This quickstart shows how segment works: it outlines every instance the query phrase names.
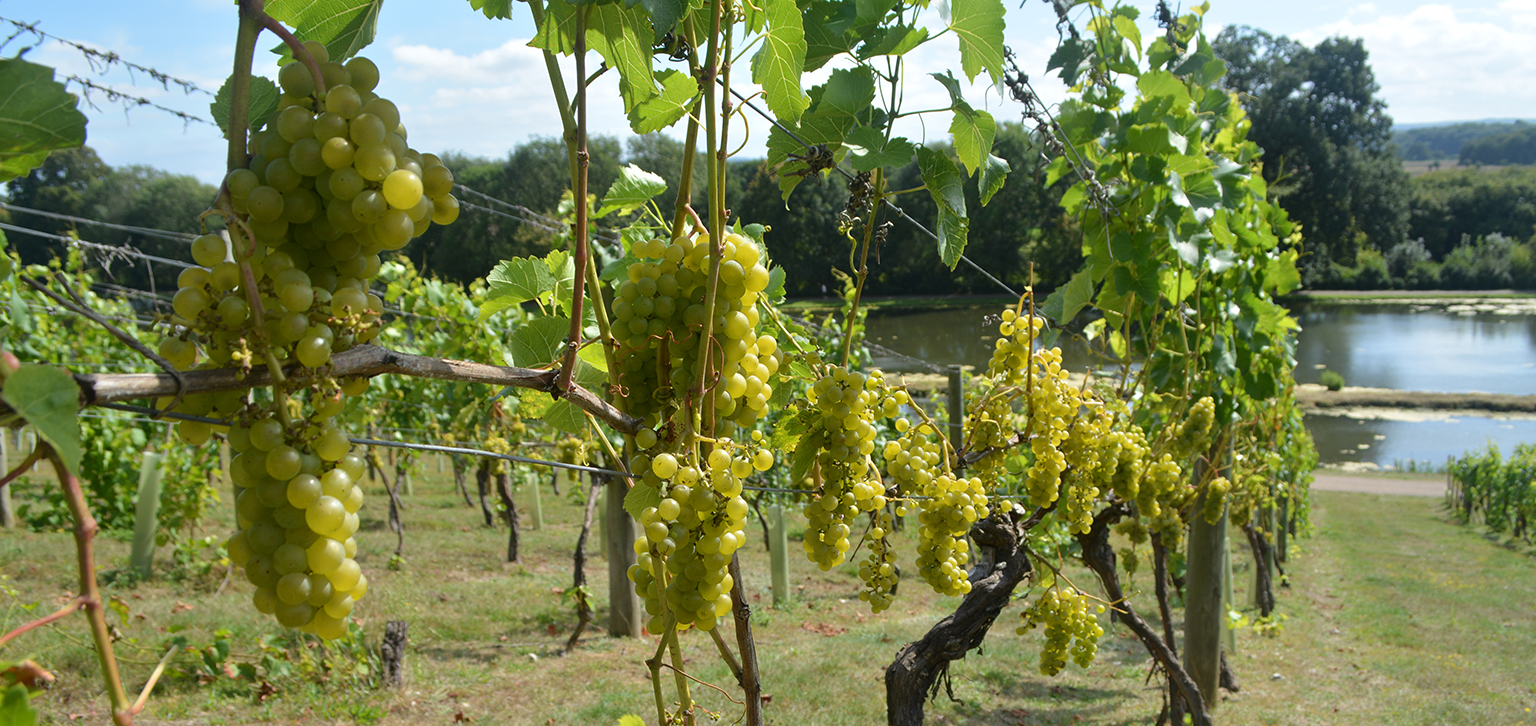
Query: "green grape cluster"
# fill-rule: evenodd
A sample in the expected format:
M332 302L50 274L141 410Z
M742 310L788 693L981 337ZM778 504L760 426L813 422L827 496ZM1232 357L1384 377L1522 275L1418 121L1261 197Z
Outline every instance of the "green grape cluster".
M582 439L571 436L560 440L555 447L555 460L569 464L583 465L587 463L587 455L585 443Z
M248 580L257 587L252 599L257 611L274 615L281 624L332 639L344 636L353 607L367 592L368 582L355 559L363 491L357 484L367 469L364 460L352 451L345 431L334 418L313 410L308 421L288 416L289 425L271 411L262 411L230 428L230 474L236 490L237 531L226 543L231 563L244 569Z
M1193 404L1178 423L1174 425L1170 451L1176 461L1186 462L1204 453L1210 446L1214 431L1215 403L1211 397L1207 396L1199 399Z
M278 111L248 140L253 157L225 178L232 246L221 235L204 234L191 242L194 266L181 273L172 303L176 333L160 342L160 353L178 368L297 366L300 370L275 383L272 403L253 405L245 391L188 396L181 411L233 420L229 433L240 530L227 542L232 559L258 588L253 600L259 611L276 615L280 623L331 638L344 636L353 604L366 592L367 582L353 558L362 490L354 484L366 469L363 459L352 453L343 413L346 397L364 393L367 378L337 381L328 366L333 355L377 337L384 303L368 286L381 267L380 253L399 249L434 223L450 224L458 215L451 174L436 157L409 149L396 105L374 94L379 69L365 57L330 63L323 45L304 44L323 70L324 94L305 65L291 62L280 70ZM189 443L202 444L212 432L206 423L182 422L177 433Z
M1136 499L1138 508L1143 516L1156 517L1163 512L1162 503L1179 490L1183 470L1170 454L1165 453L1156 461L1147 466L1146 474L1140 484Z
M647 630L660 634L665 610L674 613L678 627L691 626L710 631L730 610L733 581L727 570L732 554L746 542L745 521L749 506L741 495L744 478L773 466L773 455L761 446L761 433L757 435L749 446L737 446L728 439L719 441L701 465L673 453L639 454L630 462L631 471L643 473L643 484L656 487L663 497L657 504L642 511L639 522L644 531L633 544L640 561L627 571L651 616Z
M866 536L868 554L859 567L859 575L866 587L859 592L859 599L870 604L872 613L877 614L889 608L894 600L892 593L899 579L894 553L887 539L887 534L891 531L893 519L889 511L883 508L869 512L870 528Z
M1094 614L1090 612L1087 596L1073 588L1051 587L1020 614L1024 624L1017 628L1017 634L1022 635L1038 626L1044 627L1044 642L1040 656L1040 672L1050 677L1061 672L1066 666L1070 655L1072 661L1085 668L1092 663L1096 655L1098 640L1104 633ZM1101 614L1104 610L1103 605L1094 608Z
M1206 497L1202 514L1206 522L1213 525L1222 517L1231 487L1231 483L1226 477L1218 476L1208 483L1206 489Z
M886 506L885 487L869 458L874 451L876 431L874 423L877 416L893 418L910 399L905 391L888 389L879 370L868 375L835 366L807 390L807 397L820 415L807 435L816 437L820 447L817 456L822 482L821 492L806 503L804 512L809 522L803 546L808 556L825 571L843 562L850 547L851 522L861 513L882 509Z
M669 405L675 405L698 380L700 369L698 335L706 321L711 238L703 234L667 242L660 239L634 243L630 252L638 259L626 268L626 279L616 287L612 331L619 346L620 384L625 389L629 414L654 421ZM783 359L774 337L760 333L759 301L771 278L757 244L736 233L725 234L713 311L712 337L720 344L705 384L713 389L717 433L729 433L722 423L748 428L764 415L774 390L771 382Z
M1026 487L1033 505L1039 507L1047 506L1058 498L1062 471L1066 470L1067 462L1059 447L1067 436L1069 425L1077 414L1081 401L1078 391L1067 384L1068 373L1061 367L1062 355L1060 347L1035 351L1028 364L1035 370L1028 376L1030 387L1027 393L1033 461L1026 474Z
M914 493L928 498L918 502L919 541L917 562L919 573L938 593L958 597L971 591L966 566L970 558L965 537L975 523L989 515L988 500L980 477L961 478L944 471Z

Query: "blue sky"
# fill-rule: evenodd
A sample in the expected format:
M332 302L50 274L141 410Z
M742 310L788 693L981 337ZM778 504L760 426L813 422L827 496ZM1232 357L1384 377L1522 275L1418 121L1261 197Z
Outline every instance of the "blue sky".
M1402 124L1536 115L1536 0L1466 0L1454 3L1215 0L1206 21L1209 33L1226 24L1246 24L1311 43L1336 34L1364 38L1391 114ZM464 0L389 0L384 6L375 43L364 51L383 71L379 92L399 104L413 146L424 151L455 151L498 157L532 136L559 134L559 125L538 54L524 45L533 30L524 4L516 3L513 21L488 21ZM120 54L124 58L216 90L230 71L236 8L226 0L111 2L99 0L11 0L0 2L0 17L31 22L50 34ZM88 108L88 141L110 165L147 164L213 182L220 176L224 155L218 129L142 107L128 112L97 97L97 109ZM207 118L208 96L163 89L146 77L117 68L95 70L74 50L45 42L26 58ZM1033 0L1021 8L1007 0L1007 39L1048 102L1061 99L1060 83L1044 75L1044 64L1055 44L1054 16L1047 3ZM921 74L959 65L952 39L943 38L918 50L910 58L906 108L942 106L943 89ZM628 135L611 77L594 89L596 102L590 114L596 133ZM967 96L1004 119L1015 118L1016 106L1000 102L995 91L976 83ZM264 33L257 70L275 76L275 56L265 52L276 40ZM765 133L761 122L752 125L744 157L760 156ZM902 132L914 137L941 135L948 122L936 119L931 130L916 121ZM941 0L936 0L929 26L938 26ZM1153 2L1137 0L1131 3L1150 11ZM20 37L5 49L9 55L19 49ZM733 127L732 138L741 139L745 130Z

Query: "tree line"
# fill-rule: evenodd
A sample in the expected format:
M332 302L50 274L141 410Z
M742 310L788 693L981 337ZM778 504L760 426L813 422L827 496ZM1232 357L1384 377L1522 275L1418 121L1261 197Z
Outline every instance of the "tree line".
M1515 167L1489 172L1468 168L1445 169L1412 178L1403 170L1391 123L1362 40L1332 37L1312 46L1249 27L1228 27L1213 42L1213 51L1228 65L1227 87L1237 93L1253 124L1249 137L1263 147L1264 175L1275 198L1302 227L1302 265L1306 286L1325 288L1477 288L1536 287L1532 239L1536 224L1536 168ZM508 258L543 254L564 241L561 233L475 193L559 219L569 163L564 144L557 138L533 138L499 159L442 153L457 181L472 191L458 193L470 205L452 227L434 227L402 250L418 267L443 278L468 283ZM973 213L966 256L1015 290L1032 283L1043 292L1063 283L1082 261L1082 235L1059 204L1071 177L1047 186L1042 140L1018 122L1000 123L994 152L1012 167L1006 186L983 208L973 178L966 181L967 206ZM194 179L141 166L109 167L89 147L54 153L40 169L6 184L7 197L13 205L124 225L191 233L217 190ZM798 186L786 204L772 168L757 159L730 162L726 197L734 219L768 226L766 244L775 263L785 268L791 297L835 295L843 284L838 272L851 272L853 242L837 231L850 195L844 177L831 171ZM932 237L888 209L882 219L890 225L870 256L867 295L997 294L1002 289L965 263L944 273ZM684 164L682 142L659 134L627 138L595 137L591 140L590 188L600 197L629 163L661 176L670 186L657 202L671 210ZM182 243L133 232L14 212L12 222L52 234L76 233L95 243L132 245L148 253L185 260ZM177 269L119 261L110 267L119 284L145 289L172 290ZM1517 123L1510 132L1462 140L1462 150L1491 148L1508 158L1516 137L1536 150L1536 127ZM10 241L26 262L40 262L62 249L56 241L13 234ZM931 228L935 212L930 194L913 192L897 199L906 215ZM1459 126L1437 136L1422 128L1417 143L1447 144L1475 132ZM895 189L922 187L915 162L889 175ZM697 178L706 167L701 156L692 167ZM624 221L608 218L598 224L619 227Z

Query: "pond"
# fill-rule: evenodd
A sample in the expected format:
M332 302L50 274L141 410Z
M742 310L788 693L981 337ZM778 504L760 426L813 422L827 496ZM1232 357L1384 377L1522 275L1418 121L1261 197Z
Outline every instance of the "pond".
M1341 373L1348 385L1444 392L1536 393L1536 316L1495 314L1463 308L1446 309L1404 304L1369 305L1313 302L1299 304L1294 312L1303 328L1297 341L1298 381L1317 382L1323 367ZM1371 462L1381 466L1411 460L1444 463L1447 455L1458 455L1494 440L1506 451L1521 441L1536 441L1536 420L1480 417L1431 417L1427 420L1367 420L1330 416L1309 416L1307 421L1324 463ZM868 341L903 354L938 364L985 367L996 340L996 326L983 321L1000 310L989 306L920 311L872 310L867 323ZM1069 340L1063 346L1067 367L1079 371L1093 365L1097 358L1079 342ZM874 364L888 370L921 371L922 367L909 360L876 352Z

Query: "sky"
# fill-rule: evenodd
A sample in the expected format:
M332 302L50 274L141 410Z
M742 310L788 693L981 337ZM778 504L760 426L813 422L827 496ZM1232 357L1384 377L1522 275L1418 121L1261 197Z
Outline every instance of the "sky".
M1389 112L1399 124L1414 124L1536 116L1536 0L1462 0L1452 4L1411 0L1354 3L1325 0L1213 0L1205 25L1210 36L1226 25L1248 25L1311 44L1332 36L1363 38ZM414 149L500 158L531 137L560 135L560 125L540 54L525 45L534 31L525 3L515 3L513 20L488 20L464 0L387 0L381 13L377 37L362 53L380 66L382 79L377 92L398 103ZM230 72L236 21L235 5L227 0L109 2L105 0L0 0L0 18L34 23L49 34L103 50L215 92ZM90 118L87 141L111 166L143 164L216 183L222 174L225 144L216 127L140 106L128 111L94 91L82 108ZM211 96L163 88L149 77L120 67L93 67L79 51L48 40L29 51L25 58L168 107L206 118ZM1044 68L1056 42L1055 17L1047 2L1006 0L1006 39L1046 102L1060 101L1065 89ZM904 109L948 106L944 89L925 74L959 66L954 38L945 36L909 54ZM595 84L589 116L594 134L629 135L612 73ZM983 77L967 88L967 99L1004 120L1017 120L1018 105L1003 102ZM766 122L751 118L747 126L733 125L731 139L747 139L741 158L762 156ZM926 129L920 116L897 131L914 138L943 138L948 120L940 114ZM274 36L262 34L255 71L275 78ZM931 28L942 27L945 0L936 0L924 20ZM1151 32L1152 0L1129 1L1143 11L1144 36ZM24 34L3 48L7 56L36 43ZM825 77L826 69L805 79L807 88ZM743 62L736 77L748 76Z

